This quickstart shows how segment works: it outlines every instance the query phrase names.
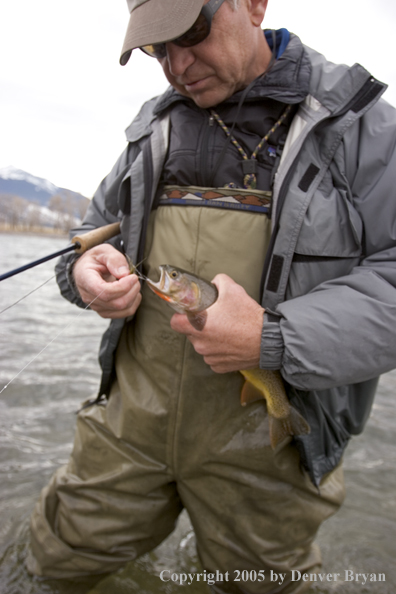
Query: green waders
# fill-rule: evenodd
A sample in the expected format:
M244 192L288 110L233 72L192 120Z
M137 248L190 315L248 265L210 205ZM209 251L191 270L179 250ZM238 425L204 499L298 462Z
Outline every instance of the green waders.
M301 469L297 450L287 441L275 454L270 447L267 413L264 399L241 408L240 395L243 379L240 373L218 374L212 372L185 337L171 330L169 322L174 311L143 285L143 300L135 319L126 326L117 351L116 364L117 377L106 406L93 406L79 414L74 447L69 464L58 471L42 494L32 517L32 555L29 560L30 572L59 577L114 571L125 563L158 545L172 530L183 506L187 508L196 534L198 551L203 567L210 572L229 572L230 579L237 577L237 571L265 571L265 582L253 581L215 585L215 592L282 593L303 592L310 584L290 581L291 569L313 573L320 563L320 554L313 541L320 524L338 509L344 497L342 470L338 468L326 477L318 490ZM151 216L147 239L145 272L152 279L158 278L158 265L168 263L192 271L210 280L219 272L228 274L258 300L261 270L270 234L270 222L264 214L190 206L161 206ZM288 573L283 588L269 582L270 569L277 573Z

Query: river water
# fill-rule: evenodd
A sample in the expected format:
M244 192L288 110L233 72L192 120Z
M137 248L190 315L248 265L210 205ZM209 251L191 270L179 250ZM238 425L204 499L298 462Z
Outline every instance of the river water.
M178 573L200 571L194 545L194 536L187 514L183 511L176 531L159 548L111 576L76 581L36 579L28 575L23 564L27 551L29 516L40 491L56 468L67 461L71 449L76 412L82 401L97 390L99 379L97 353L100 337L108 323L93 312L80 310L61 298L53 274L53 263L49 262L0 283L0 312L49 279L48 283L15 306L0 314L0 390L25 367L0 396L0 594L142 594L156 592L174 594L184 587L187 594L209 593L208 588L200 582L187 586L162 581L158 576L163 569ZM338 580L312 584L311 594L354 593L393 594L396 590L396 439L396 371L382 376L372 414L363 435L353 439L345 455L346 501L341 511L322 526L318 538L323 557L323 573L340 574ZM39 236L0 234L0 274L66 246L67 239ZM386 580L363 584L362 573Z

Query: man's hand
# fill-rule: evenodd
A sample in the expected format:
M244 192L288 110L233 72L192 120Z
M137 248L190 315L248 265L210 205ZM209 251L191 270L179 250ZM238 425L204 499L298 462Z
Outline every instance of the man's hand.
M185 334L193 345L197 353L203 355L205 361L216 373L223 373L257 367L259 366L261 336L263 321L264 309L246 293L244 289L225 274L219 274L211 281L217 286L219 293L217 301L207 309L207 319L203 330L199 331L193 328L186 315L176 314L171 318L171 326L175 331Z
M83 301L88 304L99 295L101 296L89 306L103 318L123 318L134 314L140 304L141 298L139 278L135 275L131 275L124 255L109 244L102 244L91 249L84 253L74 264L73 273L75 283Z

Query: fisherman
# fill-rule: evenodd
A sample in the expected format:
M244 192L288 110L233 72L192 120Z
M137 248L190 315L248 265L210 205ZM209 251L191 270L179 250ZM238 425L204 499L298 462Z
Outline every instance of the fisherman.
M350 436L361 432L369 415L379 375L396 366L396 199L396 111L380 98L386 87L360 66L333 65L286 30L261 30L268 0L128 0L130 19L120 61L123 66L137 47L159 62L171 86L164 94L146 103L126 132L128 145L110 174L103 181L89 206L82 231L121 220L121 236L80 256L66 255L56 267L62 295L81 307L95 299L90 308L112 321L103 338L100 355L103 374L98 400L79 413L74 448L68 464L57 471L41 495L31 520L32 551L27 564L31 573L59 578L110 572L158 545L172 532L181 510L186 507L194 528L200 561L206 571L230 576L210 587L217 593L297 593L309 588L309 583L292 579L293 575L316 572L322 563L314 538L322 522L340 508L344 495L342 457ZM143 260L142 273L157 281L160 264L171 264L210 280L218 287L218 299L208 309L204 329L195 329L184 314L176 314L128 269L125 253L135 264ZM243 378L238 370L258 368L281 371L289 400L308 422L311 433L287 438L271 449L265 400L240 406ZM284 576L281 583L270 582L273 574Z

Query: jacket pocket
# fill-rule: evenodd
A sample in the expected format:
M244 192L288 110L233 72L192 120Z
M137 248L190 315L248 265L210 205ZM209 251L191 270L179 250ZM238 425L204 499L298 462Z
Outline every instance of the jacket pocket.
M286 294L287 299L297 297L308 293L322 283L351 273L352 269L359 264L362 253L362 247L363 225L359 214L353 206L348 197L347 189L336 188L329 172L313 196L303 222L292 262Z
M352 258L360 256L363 227L360 217L348 198L347 190L336 188L329 171L314 194L305 215L296 246L295 253L303 256L345 258Z

